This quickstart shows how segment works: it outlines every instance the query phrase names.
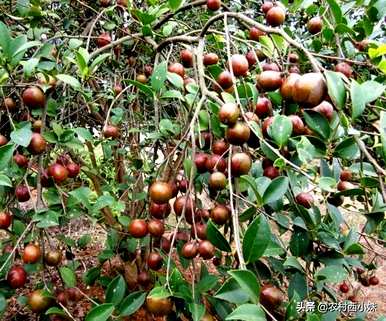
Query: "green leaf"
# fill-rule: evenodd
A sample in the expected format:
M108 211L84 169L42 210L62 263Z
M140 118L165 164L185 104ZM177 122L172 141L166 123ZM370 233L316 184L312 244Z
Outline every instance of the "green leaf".
M258 190L258 186L256 181L250 176L246 175L244 175L239 178L239 180L242 182L246 182L251 188L254 193L259 204L262 204L262 198Z
M13 58L14 57L30 48L42 45L43 44L39 41L29 41L31 42L27 42L19 47L13 54Z
M25 147L27 147L30 143L32 136L31 124L29 122L28 125L16 130L12 131L10 135L11 139L15 144Z
M90 66L91 73L95 73L98 68L105 60L111 56L111 54L110 53L106 53L104 54L103 54L94 59Z
M109 318L112 314L114 310L114 305L110 303L105 303L107 304L102 304L97 306L90 310L85 319L85 321L105 321L109 319Z
M296 143L296 148L300 161L304 164L308 163L314 159L317 153L316 150L315 146L311 144L310 140L305 136L301 136L300 141Z
M308 126L309 127L324 139L329 139L329 138L331 134L331 129L329 123L325 117L316 111L310 110L304 112L304 117L306 122Z
M192 315L192 320L195 321L200 321L204 315L205 313L205 309L204 305L195 303L190 303L189 306L189 310Z
M67 287L71 288L76 286L76 278L75 274L73 270L65 266L61 267L60 266L59 270L61 277L63 280L63 281Z
M215 296L216 298L227 301L231 303L237 304L241 304L245 303L249 301L249 295L242 289L237 281L233 278L229 278L221 287L216 293Z
M226 317L226 320L233 320L252 321L266 321L265 313L259 304L255 305L256 304L243 304L235 309L235 310Z
M28 78L30 77L39 63L40 58L32 58L25 61L21 61L20 64L23 65L23 69L24 75Z
M380 130L379 128L381 140L382 145L383 157L386 162L386 113L385 111L381 111L380 116Z
M0 174L0 186L4 186L11 187L13 186L11 180L8 178L9 177L3 174Z
M248 270L231 270L233 271L228 271L228 275L229 273L238 283L243 290L248 294L250 301L254 303L258 303L259 302L259 298L260 288L256 275L252 272Z
M8 166L8 165L12 158L14 150L15 150L15 145L13 144L8 144L0 147L0 170L3 169Z
M126 81L136 87L146 95L148 96L146 97L153 99L154 97L154 93L151 87L147 85L146 85L134 80L130 80L130 79Z
M333 14L335 21L336 24L339 24L342 20L342 12L340 7L338 3L334 0L327 0L327 4L328 3L331 10Z
M318 280L322 280L327 282L330 283L337 283L347 279L348 275L347 271L341 266L337 265L333 265L322 268L315 274L315 276Z
M182 77L179 75L175 73L167 72L167 77L168 81L176 87L182 89L184 87L184 83Z
M334 155L340 158L342 158L348 160L352 160L360 156L360 151L358 145L357 145L355 140L353 137L349 137L341 142L337 145L334 151Z
M7 302L4 295L1 292L0 295L0 317L1 315L5 310L7 306Z
M169 91L165 91L161 97L161 99L175 99L184 100L184 97L180 91L176 90L167 90Z
M184 0L168 0L168 2L170 9L174 11L180 8L181 6L184 2Z
M219 249L226 252L231 252L231 248L228 242L223 235L217 228L210 219L207 225L207 237L210 242Z
M8 59L9 60L11 60L12 56L12 50L10 50L10 46L12 39L9 33L9 31L6 25L1 21L0 22L0 47L1 47L4 54Z
M319 187L324 191L330 192L334 192L337 184L336 180L332 177L321 177L319 183Z
M67 316L66 314L61 308L57 307L52 307L48 309L45 313L45 315L57 315L65 317Z
M266 219L263 215L259 215L249 226L244 236L243 243L243 253L245 260L249 263L253 263L257 261L264 253L270 241L270 237L271 233L270 228Z
M281 148L283 146L288 142L288 140L291 136L293 128L292 122L289 117L282 115L278 115L276 116L275 116L273 121L271 125L269 126L268 131L269 134Z
M332 100L335 106L339 109L343 109L345 105L346 97L346 91L343 79L342 78L341 73L337 72L329 71L325 71L326 80L327 80L328 93Z
M151 85L154 90L157 91L164 87L165 80L167 79L167 63L168 62L164 61L162 62L156 66L151 77Z
M60 74L56 75L56 78L61 81L69 85L75 89L79 90L81 86L80 82L75 78L69 75L63 74Z
M359 85L354 79L351 85L350 91L352 103L352 118L355 119L359 117L364 111L367 104L377 99L385 90L385 86L375 81L367 81Z
M142 306L145 301L146 297L146 292L141 291L137 291L137 292L130 293L122 302L119 307L120 315L121 316L129 316L134 313Z
M279 177L278 177L273 180L265 191L263 196L263 200L264 204L266 204L274 202L282 198L285 194L287 190L289 185L289 181L287 177L281 176Z
M110 282L106 290L105 298L106 296L105 302L110 303L114 303L112 304L117 305L121 302L124 297L126 290L126 283L124 279L121 275L119 275Z

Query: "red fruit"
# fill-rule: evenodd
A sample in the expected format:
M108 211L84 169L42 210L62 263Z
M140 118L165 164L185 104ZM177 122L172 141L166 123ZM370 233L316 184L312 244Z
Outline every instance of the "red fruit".
M363 39L363 40L359 42L355 42L354 45L358 50L362 52L366 50L369 44L369 40L367 39Z
M48 188L49 187L53 186L54 184L52 177L49 176L47 170L43 170L41 174L41 183L42 187Z
M208 155L204 153L197 153L194 160L197 170L198 173L205 173L207 170L206 166L206 162L208 158Z
M49 176L53 177L53 178L56 183L60 183L64 181L68 178L68 170L63 166L57 163L55 163L48 168L48 172Z
M171 64L168 68L168 70L169 72L177 74L183 78L184 78L185 74L185 70L182 64L176 62L176 63Z
M12 215L8 212L0 212L0 229L6 229L11 225L12 221Z
M259 29L255 27L251 27L249 31L249 38L250 40L259 41L260 37L265 35L265 32L264 32Z
M150 220L147 225L148 230L151 235L157 237L161 237L163 234L165 230L164 224L162 221L155 219L151 220Z
M210 214L208 210L206 209L197 209L196 214L197 212L198 217L206 221L210 218Z
M270 309L274 309L280 305L283 302L284 298L283 293L276 287L271 284L266 284L261 288L260 297L260 302L265 308Z
M79 301L82 297L82 295L77 288L68 288L66 291L67 295L69 300L73 302Z
M172 198L176 197L179 191L178 188L177 184L175 180L172 180L168 182L169 185L172 191Z
M194 237L196 236L196 233L199 239L204 240L207 238L207 225L204 223L199 222L192 226L191 232L191 236Z
M121 6L126 8L128 4L128 0L117 0L117 5Z
M241 145L247 142L250 137L251 131L250 133L250 129L246 123L239 121L232 126L233 127L228 127L226 133L226 137L230 144L237 145Z
M214 142L213 141L212 147L212 151L213 153L221 156L222 155L226 153L229 148L229 145L226 141L222 140L218 140Z
M189 50L185 49L180 52L180 59L184 67L188 67L186 68L192 67L193 63L193 53Z
M152 282L152 280L150 274L146 271L141 271L138 275L137 279L138 283L139 284L144 287L148 287Z
M20 185L16 187L15 191L15 195L18 201L21 202L25 202L29 200L30 199L30 195L28 187L24 185Z
M21 154L17 153L16 153L13 158L15 162L19 167L23 167L24 168L28 167L28 165L29 161L27 157Z
M278 71L278 72L280 71L280 67L275 63L264 63L262 66L263 71Z
M100 34L97 39L96 42L98 47L100 48L105 46L111 43L112 40L111 37L108 32L103 32L105 33Z
M56 301L61 304L65 306L68 304L68 296L66 291L59 291L56 295Z
M147 262L149 268L156 271L160 269L162 266L163 265L163 261L162 257L159 253L155 252L151 252L148 257Z
M128 228L129 233L134 237L137 238L141 238L145 237L148 233L148 225L145 220L141 219L134 219L130 224Z
M375 276L371 276L369 279L369 283L370 285L375 286L379 284L380 282L379 278Z
M214 191L221 190L225 188L227 184L227 179L224 173L220 172L214 172L209 176L208 185L210 189L210 190Z
M273 122L274 119L275 118L271 116L271 117L266 118L263 123L262 128L263 135L266 136L268 135L268 129Z
M162 204L166 203L172 198L172 194L173 192L171 187L169 183L164 182L160 181L155 181L151 186L149 190L149 194L152 201L158 204Z
M357 302L358 300L358 298L354 295L352 295L347 298L347 299L352 302Z
M188 189L189 185L189 181L185 179L181 179L183 180L179 181L178 185L179 191L182 191L180 192L185 193Z
M209 156L206 162L206 167L209 172L212 172L216 170L221 172L225 172L227 165L226 160L219 155L215 154L210 156Z
M33 291L28 297L28 304L32 312L39 313L40 313L46 310L52 305L53 301L52 297L50 296L46 296L41 288L37 290Z
M268 158L264 158L262 162L262 168L264 169L268 167L273 166L273 162L269 159Z
M46 141L41 134L37 133L32 133L32 137L30 143L28 147L29 152L34 155L37 155L43 153L46 149L47 145Z
M342 170L340 174L340 180L344 181L348 181L352 180L352 171L347 169L346 170Z
M282 97L286 100L292 100L293 96L294 89L296 81L302 77L299 74L295 73L290 73L288 77L284 80L280 88L280 92Z
M328 121L331 121L333 117L334 111L334 109L330 102L324 101L322 101L320 104L313 108L314 111L318 112L328 119Z
M237 121L240 114L240 110L238 106L236 104L232 103L225 103L225 104L221 106L218 116L219 116L219 120L223 123L227 125L234 125Z
M217 64L219 60L219 58L217 54L213 53L208 53L203 56L203 63L205 66Z
M232 155L231 162L231 173L232 175L237 177L239 176L248 174L249 171L252 165L252 161L249 155L243 152L239 153L236 153Z
M229 71L224 71L220 73L217 78L217 82L220 86L220 87L224 89L228 89L233 86L233 83L232 76Z
M169 253L171 248L171 243L170 239L163 237L162 236L160 243L160 247L165 253Z
M14 265L9 271L7 277L7 281L11 288L16 289L16 288L20 288L24 286L27 280L27 274L23 267L20 265Z
M73 178L77 177L79 174L80 170L80 166L77 164L73 163L69 163L66 167L66 168L68 172L68 177Z
M7 144L8 143L8 139L3 135L0 134L0 146L3 146Z
M302 192L298 194L295 199L298 204L303 206L306 208L311 208L314 202L314 198L313 197L310 193Z
M277 71L268 70L260 73L257 77L257 87L265 91L272 91L277 89L281 87L283 81L281 73Z
M337 184L337 189L340 191L344 191L356 188L357 187L353 184L347 181L339 181L338 186Z
M196 138L196 145L203 149L208 149L213 138L211 133L207 131L203 131L199 134L200 136Z
M23 262L27 264L30 263L37 263L39 260L41 256L41 252L40 247L34 244L28 244L24 249L23 256L22 254Z
M290 53L288 56L288 59L290 63L297 63L299 61L299 57L298 54L294 53Z
M122 85L120 83L116 83L113 88L114 93L116 96L120 94L123 90Z
M347 78L351 78L353 72L351 66L345 62L340 62L335 66L335 70L336 72L340 72L346 76Z
M103 136L106 138L110 138L117 139L120 135L120 131L118 127L113 125L107 125L103 130Z
M340 284L339 288L342 293L348 293L349 291L349 285L348 287L347 283L344 282Z
M323 24L322 19L319 17L313 17L308 21L307 26L308 31L312 34L316 34L320 32L322 30Z
M304 124L302 120L299 116L295 115L292 115L288 116L292 123L293 129L293 133L297 135L300 135L304 133L305 129L305 128Z
M152 202L149 207L149 211L151 215L152 216L158 219L162 219L168 217L171 211L171 207L169 203L159 204Z
M184 244L181 250L181 256L187 259L192 259L197 256L198 252L198 247L195 241L191 241Z
M201 257L205 260L212 259L215 254L215 249L214 245L210 242L206 240L202 240L199 244L198 251Z
M231 62L233 73L236 77L241 76L245 76L247 73L249 69L249 66L248 61L244 55L236 54L231 57Z
M25 105L29 108L35 109L36 108L43 108L45 104L45 97L44 93L39 87L35 86L32 86L25 89L22 94L22 99Z
M295 102L308 104L312 106L318 105L323 99L325 95L326 91L326 85L323 77L321 73L308 73L299 77L295 82L292 91L292 97Z
M284 8L280 6L273 6L266 14L266 20L268 24L275 27L281 25L285 21L286 13Z
M258 117L262 118L272 114L272 105L271 100L265 97L259 97L256 104L255 111L255 112L258 116Z
M11 97L6 97L4 100L4 105L9 112L11 112L15 110L16 108L16 104L13 98Z
M263 3L261 8L264 14L265 12L265 14L275 5L272 2L268 1L267 1Z
M249 67L251 67L257 63L258 59L258 58L254 50L250 50L246 55L246 58L248 62Z
M215 11L220 9L221 7L221 0L207 0L207 8L212 11Z
M190 216L194 214L196 208L195 203L191 197L183 196L179 196L175 201L173 205L173 207L174 211L177 216L181 216L183 212L185 213L185 217Z
M100 5L103 7L108 7L110 5L111 1L109 0L100 0Z
M370 285L369 280L368 278L364 277L365 278L361 278L360 281L363 286L368 287Z
M217 224L219 225L223 225L230 219L231 215L231 214L230 210L225 206L220 204L218 205L217 205L211 210L210 215L211 219Z
M279 170L275 167L273 166L269 166L264 169L263 175L271 179L273 179L279 176L280 174Z
M189 84L196 84L195 80L193 78L189 77L185 77L183 81L183 82L185 89L186 89Z
M363 268L359 267L357 267L356 271L359 275L364 273L365 271Z

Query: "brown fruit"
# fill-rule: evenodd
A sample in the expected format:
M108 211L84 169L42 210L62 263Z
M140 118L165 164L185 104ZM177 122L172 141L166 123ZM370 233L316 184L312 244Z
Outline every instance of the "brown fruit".
M255 27L251 27L249 31L249 38L250 40L259 41L260 37L266 35L266 33Z
M352 67L348 64L345 62L339 62L335 67L335 71L344 74L347 78L351 78L353 73Z
M46 295L42 289L38 289L40 290L36 290L29 294L28 299L28 304L32 312L38 313L42 312L48 309L53 303L53 298L49 296Z
M193 66L193 54L190 50L186 49L185 49L180 52L180 61L182 62L183 66L188 68Z
M206 166L206 162L208 158L208 155L204 153L197 153L195 156L194 160L197 170L198 173L205 173L207 170Z
M11 97L6 97L4 100L4 107L10 112L14 111L16 108L16 104L13 98Z
M267 118L266 118L263 123L262 126L262 132L264 136L267 136L268 134L268 129L269 127L272 123L274 119L274 117L272 116Z
M308 31L312 34L316 34L320 32L322 30L323 24L322 19L319 17L313 17L308 21L307 26Z
M48 170L44 169L41 174L41 183L42 187L48 188L49 187L53 186L54 184L52 177L49 176L47 171Z
M207 238L207 225L204 223L199 222L192 226L191 232L191 236L194 237L196 236L196 233L199 239L204 240Z
M270 166L273 166L273 162L269 159L268 158L264 158L262 161L262 168L264 169Z
M151 252L148 257L147 262L149 268L156 271L160 269L161 269L162 265L163 265L163 261L162 257L159 253L155 252Z
M348 169L344 169L346 170L342 170L340 174L340 180L344 181L348 181L352 180L352 171Z
M183 212L185 213L185 217L193 215L196 209L195 203L191 197L183 196L179 196L175 201L173 205L173 207L174 211L177 216L181 216Z
M166 238L167 237L162 237L160 243L160 249L162 249L165 253L169 253L171 248L171 243L170 239Z
M263 71L270 71L268 70L275 71L280 71L280 67L275 63L264 63L262 66Z
M43 108L45 104L45 97L44 92L38 87L36 86L32 86L25 89L22 94L22 99L24 104L29 108L35 109L36 108Z
M78 164L74 163L69 163L66 167L66 168L68 172L68 177L73 178L77 177L79 175L80 171L80 166Z
M16 288L20 288L24 286L27 280L27 274L23 267L20 265L16 265L12 266L8 273L7 277L7 281L11 288L16 289Z
M0 229L6 229L11 225L12 221L12 215L8 212L0 212Z
M28 187L24 185L20 185L16 187L15 191L15 195L18 201L21 202L25 202L29 200L30 199L30 195Z
M199 135L196 139L196 145L201 148L204 149L208 149L210 146L211 142L213 138L211 133L207 131L201 131Z
M261 7L262 10L264 14L268 14L267 13L271 8L273 8L274 4L270 1L267 1L263 3Z
M290 73L288 77L284 80L280 88L280 92L282 97L286 100L292 100L293 96L294 89L296 81L302 77L299 74L295 73Z
M376 276L371 276L369 279L369 284L373 286L375 286L379 284L380 282L379 278Z
M294 101L299 103L303 103L315 106L319 104L322 100L325 95L326 91L326 85L324 80L322 74L318 73L308 73L303 75L298 79L296 80L293 88L292 95Z
M112 40L111 37L108 32L103 32L105 33L100 34L97 39L96 42L97 46L100 48L105 46L111 43Z
M134 219L129 225L128 230L131 235L135 238L141 238L145 237L148 233L148 225L145 220L141 219Z
M334 109L332 105L332 104L327 101L322 101L321 103L313 108L314 111L318 112L328 119L328 121L331 121L333 117L334 113Z
M82 295L77 288L68 288L66 291L67 295L69 300L74 302L79 301L82 297Z
M68 296L66 291L59 291L56 295L56 301L61 304L65 306L68 304Z
M216 170L221 172L225 172L227 167L227 165L226 160L219 155L215 154L210 156L209 156L207 161L206 162L206 167L209 172L212 172Z
M310 193L302 192L298 194L295 199L297 204L301 205L306 208L311 208L314 202L314 198L313 197Z
M280 174L279 170L275 167L273 166L269 166L264 169L263 175L271 179L273 179L279 176Z
M180 192L185 193L188 189L189 185L189 181L185 179L182 179L182 180L178 182L178 187Z
M168 217L171 211L171 207L169 203L159 204L152 202L151 203L149 207L149 211L150 213L154 218L161 219Z
M205 66L217 64L219 60L219 58L217 54L213 53L208 53L203 56L203 63Z
M229 148L229 145L226 141L222 140L218 140L214 142L213 141L212 147L212 151L213 153L221 156L222 155L226 153Z
M175 198L177 195L179 190L178 189L177 182L174 180L170 180L168 183L172 191L172 198Z
M304 133L305 129L305 128L304 124L302 120L299 116L295 115L291 115L287 117L291 120L293 128L293 133L296 135L300 135Z
M7 144L8 143L8 139L3 135L0 134L0 146L3 146Z
M160 181L155 181L151 186L149 190L149 194L152 201L158 204L160 204L167 203L172 197L172 189L169 183L164 182Z
M249 67L251 67L257 63L258 59L258 58L254 50L250 50L246 55L247 56L245 56L248 62Z
M247 142L250 136L250 129L246 123L239 121L232 126L234 127L228 127L226 131L226 137L230 144L237 145L241 145Z
M206 240L202 240L199 244L198 251L201 257L205 260L212 259L215 254L215 249L214 245L210 242Z
M229 73L231 72L224 70L226 71L221 72L218 76L216 81L220 86L220 87L224 89L228 89L233 86L233 84L232 75Z
M236 54L231 57L231 62L233 73L236 77L241 76L245 76L247 73L249 69L249 66L248 61L244 55Z
M185 74L185 70L182 64L176 62L176 63L171 64L168 68L168 70L169 72L177 74L183 78L184 78Z
M249 171L252 165L252 161L249 155L243 152L239 153L236 153L232 155L231 162L231 173L232 175L237 177L239 176L248 174Z
M201 317L200 321L215 321L215 320L212 315L210 315L207 311L202 318Z
M168 298L155 298L148 296L146 299L146 307L147 311L155 316L161 316L159 317L165 316L171 313L173 309L173 305L172 301Z
M255 112L258 116L258 117L262 118L272 114L272 104L271 100L265 97L259 97L256 104L255 111Z
M61 183L65 181L68 177L68 170L63 166L57 163L55 163L48 168L48 172L49 176L53 177L54 181L57 183Z
M111 1L112 0L100 0L100 5L103 7L108 7L110 5Z
M106 138L110 138L117 139L120 135L120 131L118 127L113 125L107 125L103 130L103 136Z
M288 59L290 63L297 63L299 61L299 57L298 54L294 53L290 53L288 56Z
M212 11L215 11L220 9L221 7L221 0L207 0L207 8Z
M347 283L345 282L344 282L340 284L339 289L342 293L348 293L349 291L349 287Z
M37 120L35 120L32 125L32 127L33 131L39 133L41 132L41 128L43 127L43 121L39 119Z
M183 246L181 250L181 256L187 259L192 259L197 256L198 252L198 247L195 241L189 241L191 242L186 242Z
M28 166L29 161L27 157L21 154L17 153L16 153L13 158L16 164L20 167L27 168Z
M146 84L148 81L148 77L147 79L146 75L142 74L138 74L136 78L136 81L141 82L139 83Z
M275 27L278 26L280 26L284 22L286 17L286 13L284 8L280 6L273 6L266 14L266 18L267 24L268 24Z
M22 254L23 262L27 264L29 263L33 264L39 261L39 260L41 256L41 252L40 247L34 244L28 244L24 249L23 256Z
M40 133L32 133L32 137L30 143L28 147L28 149L31 154L36 155L43 153L46 149L47 145L46 141Z
M223 123L227 125L234 125L237 121L240 114L240 110L238 106L234 103L225 103L225 104L221 106L218 116L219 116L219 120Z
M208 184L209 188L214 191L221 190L222 190L226 187L227 183L227 179L224 173L220 172L213 172L209 177Z
M205 209L201 209L203 208L196 210L198 216L202 219L206 221L210 218L210 215L209 210Z
M280 72L276 71L268 70L269 71L264 71L260 73L257 77L257 87L265 91L272 91L278 89L282 84L283 80Z
M276 287L270 284L266 284L261 288L260 297L260 302L265 308L270 309L274 309L280 305L283 302L284 298L283 293Z
M151 235L157 237L161 237L165 231L165 227L163 222L159 220L155 219L151 220L150 220L147 225L148 231Z
M49 266L57 266L61 263L62 259L62 252L59 250L52 250L50 251L49 251L45 254L44 259L45 263Z
M224 225L230 218L231 217L231 213L227 206L221 204L217 204L210 212L210 216L213 221L217 224L220 225Z
M141 271L138 275L137 279L138 283L139 284L144 287L147 287L152 284L152 279L150 275L147 271Z
M356 188L356 186L350 182L346 181L339 181L338 186L337 184L337 189L340 191L344 191Z
M128 0L117 0L117 5L121 6L126 8L128 4Z
M364 278L360 278L360 281L362 285L366 287L370 286L369 279L366 277L362 277Z

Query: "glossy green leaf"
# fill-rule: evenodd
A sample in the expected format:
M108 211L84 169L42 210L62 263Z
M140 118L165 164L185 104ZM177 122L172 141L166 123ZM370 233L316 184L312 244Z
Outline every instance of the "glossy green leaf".
M129 316L136 312L143 304L145 302L146 296L146 292L141 291L137 291L137 292L130 293L122 302L119 307L120 315L121 316Z
M231 252L231 248L228 242L223 235L217 228L215 224L210 220L209 219L207 226L207 237L210 242L219 249L226 252Z
M329 139L331 134L331 130L330 125L326 118L318 112L311 110L306 111L308 112L304 112L304 116L306 123L310 129L314 131L324 139Z
M259 304L245 304L238 307L231 313L226 317L226 320L233 320L252 321L265 321L267 320L265 314L265 313Z
M268 131L269 134L275 141L280 147L285 146L291 136L293 128L292 123L292 122L289 118L289 117L282 115L278 115L276 116L275 116L273 121L271 125L269 126Z
M64 83L69 85L75 89L79 90L81 86L80 82L75 78L72 76L64 74L60 74L56 75L56 78Z
M59 268L60 275L63 281L67 287L71 288L76 286L76 278L75 274L73 270L65 266Z
M335 147L334 154L336 156L347 160L351 160L359 157L360 153L360 150L353 137L348 137L350 138L347 138L341 142Z
M225 281L225 282L216 293L215 296L216 298L227 301L231 303L238 304L242 304L248 302L250 298L248 294L242 289L237 281L233 278L229 278L229 279Z
M105 303L107 304L102 304L97 306L90 310L85 319L85 321L105 321L109 319L112 314L114 310L114 305L110 303Z
M9 177L5 175L0 173L0 186L5 186L10 187L14 186L12 184L12 182L9 178Z
M264 204L266 204L274 202L282 198L285 194L288 189L289 183L289 181L287 177L281 176L279 177L278 177L273 180L265 191L263 196L263 200Z
M342 266L336 265L331 265L333 266L328 266L321 269L315 274L315 276L318 280L322 280L329 283L337 283L347 279L348 275L348 273Z
M151 77L151 85L154 90L157 91L164 87L164 84L167 78L167 62L165 61L163 61L155 67L153 73Z
M109 303L113 303L114 305L118 305L122 300L124 297L126 290L126 283L124 279L121 275L119 275L111 281L106 290L105 298L105 302Z
M383 110L380 114L380 128L379 130L381 139L383 156L383 157L386 162L386 112L384 111Z
M361 84L360 84L353 80L351 86L350 90L352 105L352 118L355 119L359 117L364 111L367 104L377 99L385 90L386 86L383 85L375 81L367 81Z
M325 71L325 75L327 82L328 93L332 100L335 106L339 109L343 109L345 105L346 97L346 90L344 82L342 78L341 73L337 72L329 71Z
M195 321L200 321L204 315L205 313L205 306L201 304L194 303L190 303L189 306L189 310L192 315L192 320Z
M256 275L252 272L248 270L231 270L233 271L228 271L228 272L238 283L243 290L248 294L250 302L257 303L259 302L259 298L260 288Z
M245 233L243 241L243 251L244 259L249 263L253 263L257 261L264 253L270 241L270 237L271 233L270 228L267 221L265 217L261 214L249 225L247 230Z
M31 141L32 135L31 125L28 123L29 124L21 128L15 130L11 132L10 136L12 141L16 144L25 147L27 147Z

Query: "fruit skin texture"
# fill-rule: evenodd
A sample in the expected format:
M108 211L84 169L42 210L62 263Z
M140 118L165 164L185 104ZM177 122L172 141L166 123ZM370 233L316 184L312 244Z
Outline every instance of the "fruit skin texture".
M250 136L250 128L244 122L238 121L232 127L228 127L228 128L226 132L226 137L230 144L237 145L241 145L247 142Z
M213 190L221 190L225 188L227 184L227 180L225 174L221 172L215 172L210 175L208 183L210 189Z
M249 67L251 67L257 63L258 59L257 55L256 54L253 50L252 50L248 51L248 52L245 57L246 57L247 61L248 61Z
M191 197L183 196L179 196L175 201L173 205L173 207L174 211L177 216L181 216L184 211L185 216L192 216L194 213L196 208L195 203Z
M212 259L215 253L215 249L214 245L210 242L206 240L204 240L199 243L198 251L201 257L205 260Z
M266 284L261 288L260 297L260 303L267 308L271 308L272 309L277 307L282 303L284 299L283 294L278 288L270 284Z
M348 284L344 282L340 284L339 289L342 293L348 293L349 291L349 286L347 285Z
M260 88L263 90L268 91L272 91L277 89L281 87L283 80L280 72L276 71L268 70L269 71L264 71L260 74L257 77L257 85L258 89Z
M273 6L266 14L266 20L268 24L274 27L281 25L285 20L286 15L285 11L282 7L278 6Z
M345 62L340 62L335 66L335 70L336 72L340 72L346 76L347 78L351 78L353 73L351 66Z
M106 32L99 35L96 42L98 47L100 48L105 46L111 43L112 40L111 37L108 32Z
M293 88L292 95L293 99L295 102L308 104L314 106L318 105L322 100L325 95L326 91L326 85L324 81L323 76L319 73L308 73L303 75L298 79L296 81Z
M259 41L260 37L265 35L265 32L264 32L259 29L255 27L251 27L249 31L249 38L250 40Z
M11 225L12 221L12 217L10 213L8 212L0 212L0 229L6 229Z
M23 267L20 265L14 265L9 271L7 277L7 281L10 286L14 289L23 287L25 284L27 280L27 274Z
M238 106L236 104L232 103L225 103L225 104L221 106L218 116L219 116L219 120L224 124L229 125L234 125L237 121L238 118L240 114L240 110Z
M210 10L215 11L220 9L221 7L221 0L207 0L207 8Z
M255 109L255 113L261 118L265 117L271 114L272 112L272 104L271 100L265 97L259 97L257 101Z
M304 124L302 120L299 116L295 115L292 115L288 116L292 123L293 129L293 133L297 135L300 135L304 133L305 129L305 128Z
M176 63L171 64L168 68L168 70L169 72L177 74L183 78L184 78L185 74L185 70L182 64L176 62Z
M16 187L15 192L16 197L19 202L25 202L29 200L30 198L30 196L29 191L27 186L23 185L20 185Z
M68 172L68 177L73 178L77 177L79 175L80 171L80 167L79 165L74 163L71 163L67 165L66 168Z
M30 294L28 298L28 304L30 308L33 312L38 313L46 310L50 307L53 302L52 298L44 295L43 290L39 289L40 290L36 290L31 293Z
M137 238L141 238L145 237L148 233L148 226L145 220L139 219L134 219L130 224L128 228L129 233L134 237Z
M48 168L48 174L53 178L56 183L60 183L65 181L68 177L68 170L63 166L57 163L55 163Z
M21 154L17 153L18 154L15 154L13 158L16 164L20 167L26 168L28 165L29 161L27 157Z
M190 50L186 49L185 49L180 52L180 59L184 67L188 67L186 68L192 67L193 63L193 54Z
M157 237L161 237L165 231L165 228L163 222L159 220L155 219L156 220L150 220L147 225L148 230L151 235Z
M184 258L188 259L192 259L197 256L198 252L198 248L196 243L195 241L191 241L184 244L181 250L181 254Z
M213 53L208 53L203 56L203 63L205 66L217 64L219 60L219 58L217 54Z
M271 117L266 118L263 123L262 126L262 132L264 136L267 136L268 134L268 130L271 124L273 123L274 117L271 116Z
M337 184L337 189L340 191L344 191L356 188L357 187L353 184L347 181L339 181L338 186Z
M211 210L210 215L211 219L217 224L219 225L223 225L229 220L231 216L231 212L229 210L225 205L220 204L218 205L217 205Z
M316 34L320 32L322 30L323 24L322 19L319 17L313 17L308 21L307 26L308 31L312 34Z
M120 133L119 128L113 125L107 125L103 130L103 136L106 138L111 138L115 139L119 137L120 135Z
M196 224L192 226L191 233L192 238L193 236L194 238L197 233L197 237L202 240L206 240L207 236L207 225L204 223L199 222L201 223L196 223Z
M263 175L269 178L273 179L279 176L280 174L279 170L275 167L273 166L269 166L264 169Z
M43 153L46 149L47 145L46 141L40 133L32 133L32 137L30 143L28 147L28 149L31 154L36 155Z
M45 97L44 93L39 87L35 86L32 86L25 89L22 94L22 99L25 105L29 108L35 109L36 108L43 108L45 103Z
M342 170L340 174L340 180L344 181L348 181L352 179L352 174L351 170L345 169L347 170Z
M298 194L295 199L297 204L304 206L304 207L310 209L314 202L314 198L313 197L310 193L302 192Z
M249 171L252 165L252 161L249 155L245 153L241 152L243 153L236 153L232 155L231 162L231 174L238 177L239 176L248 174Z
M8 111L12 112L13 111L16 109L16 104L13 98L11 97L6 97L4 100L4 105Z
M313 108L314 111L318 112L324 116L330 121L333 119L334 111L334 109L330 102L324 101L322 101L321 103Z
M146 299L146 310L155 316L165 316L171 313L173 309L173 305L172 301L168 298L153 298L149 296Z
M172 197L172 189L169 183L164 182L160 181L155 181L151 186L149 190L149 194L151 199L154 203L161 204L168 202Z
M24 248L23 257L22 255L23 261L23 262L27 264L29 263L33 264L39 261L39 260L41 256L41 252L40 247L34 244L29 244Z
M293 99L293 93L295 84L297 80L301 78L301 77L299 74L295 73L290 73L288 77L284 80L280 88L280 92L282 96L285 100L289 100L289 101Z
M280 67L275 63L264 63L262 67L263 71L270 71L268 70L275 71L280 71Z
M3 135L0 134L0 146L6 145L8 143L8 139Z
M45 263L49 266L57 266L61 263L62 259L62 252L59 250L51 250L45 254L44 259Z
M155 252L150 252L147 261L147 263L150 269L154 270L158 270L162 267L163 261L162 257L159 253Z
M264 14L265 12L265 14L274 6L273 3L271 1L266 1L262 4L261 8Z
M222 155L228 150L229 146L229 145L226 141L222 140L218 140L214 142L213 141L212 147L212 151L213 153L221 156Z
M228 89L233 86L233 83L232 76L229 71L227 71L225 70L218 75L217 80L216 80L219 85L224 89Z
M150 274L146 271L141 271L138 275L137 280L140 285L144 287L145 287L149 286L152 282L152 280Z
M231 57L231 62L233 73L236 77L241 76L245 76L247 73L249 69L249 65L248 61L244 55L236 54Z
M369 279L369 284L373 286L375 286L379 284L380 282L379 278L376 276L371 276Z
M148 79L147 79L146 75L142 74L138 74L136 78L137 81L143 84L147 83Z
M171 207L169 203L159 204L152 202L149 207L149 213L155 218L160 219L167 218L171 211Z
M210 156L209 156L206 162L206 167L209 172L212 172L216 170L221 172L225 172L227 167L227 165L226 160L219 155L215 154Z

